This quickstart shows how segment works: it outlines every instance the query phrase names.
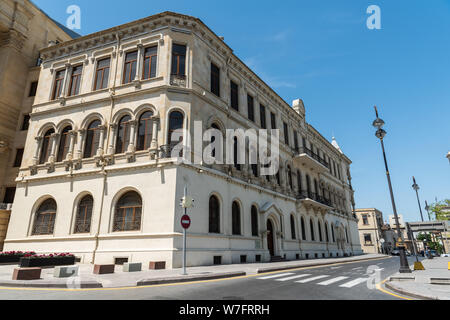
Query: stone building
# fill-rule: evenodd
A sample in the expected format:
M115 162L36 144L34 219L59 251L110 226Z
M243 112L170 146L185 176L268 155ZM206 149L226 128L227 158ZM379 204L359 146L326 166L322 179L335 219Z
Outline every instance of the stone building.
M0 5L0 149L0 210L3 217L0 221L0 240L0 251L2 247L6 225L2 224L8 221L9 209L14 200L15 190L15 180L18 175L22 159L29 122L29 116L37 87L40 69L39 49L48 46L49 41L55 43L72 39L76 34L54 21L28 0L1 0Z
M226 43L197 18L170 12L166 12L52 46L41 51L43 61L21 168L17 180L17 190L5 246L9 250L33 250L39 252L72 252L84 262L111 263L118 259L139 262L166 261L168 268L181 266L182 230L180 219L183 213L179 204L186 185L189 193L195 200L195 207L187 212L193 221L188 233L188 266L263 261L274 259L305 259L362 254L355 217L352 213L353 191L351 187L350 160L307 122L303 102L297 99L291 107L238 58ZM260 165L238 164L234 156L234 164L179 163L172 153L174 141L171 133L184 128L183 144L187 145L194 134L195 121L202 121L202 129L216 128L220 133L228 129L280 129L280 171L272 176L262 176ZM193 139L193 143L204 147L210 144ZM229 156L233 151L216 149ZM183 150L183 156L195 154ZM235 140L236 149L243 143Z
M358 226L360 241L362 249L365 253L383 253L384 249L383 242L384 242L383 231L383 216L382 212L374 208L368 209L356 209L355 212L358 218Z

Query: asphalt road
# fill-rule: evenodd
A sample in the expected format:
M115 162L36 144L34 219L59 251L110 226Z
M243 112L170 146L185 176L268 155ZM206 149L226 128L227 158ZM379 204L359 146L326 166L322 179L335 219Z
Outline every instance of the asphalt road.
M98 289L71 291L58 289L40 290L29 290L0 288L0 300L11 300L29 299L38 300L370 300L395 300L400 298L378 290L373 284L369 289L367 280L371 279L372 284L380 282L399 270L399 257L390 257L390 258L361 262L338 264L320 267L313 267L245 277L234 279L230 279L181 284L163 285L139 288L113 289ZM412 265L415 257L409 257L409 261Z

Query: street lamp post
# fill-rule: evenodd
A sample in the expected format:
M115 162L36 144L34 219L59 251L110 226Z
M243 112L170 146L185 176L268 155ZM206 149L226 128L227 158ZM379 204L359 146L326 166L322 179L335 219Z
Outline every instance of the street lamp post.
M420 188L416 182L414 175L413 177L413 183L412 188L415 190L417 199L420 212L422 222L424 222L424 220L422 210L420 203L418 192L418 191Z
M379 118L378 114L377 107L375 107L376 117L377 117L373 124L374 127L377 128L376 134L375 134L378 139L380 139L383 155L388 183L392 205L396 224L397 232L399 238L403 244L398 247L400 259L400 266L399 273L411 273L407 259L404 244L405 246L404 238L401 232L399 222L398 216L395 203L392 187L388 166L383 139L387 133L382 127L386 124L383 120Z
M446 156L446 157L449 161L450 163L450 151L449 151Z

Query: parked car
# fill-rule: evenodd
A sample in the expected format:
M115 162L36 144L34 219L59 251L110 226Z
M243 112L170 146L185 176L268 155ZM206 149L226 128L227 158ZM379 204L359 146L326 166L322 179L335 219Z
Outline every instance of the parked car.
M431 255L434 257L439 257L439 255L436 250L431 250Z
M391 251L391 255L397 256L400 255L400 251L397 249L395 249Z
M450 257L450 254L448 253L445 253L441 254L441 257Z

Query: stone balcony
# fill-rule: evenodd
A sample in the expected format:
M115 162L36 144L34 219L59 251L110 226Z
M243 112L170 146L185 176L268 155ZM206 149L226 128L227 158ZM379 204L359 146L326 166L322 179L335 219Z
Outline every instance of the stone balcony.
M298 201L306 206L309 206L314 207L318 209L325 210L332 210L333 208L331 202L327 199L315 193L306 191L300 191L296 196L296 197Z
M311 169L319 173L321 173L325 172L329 170L329 164L323 159L318 155L309 149L304 147L299 149L298 153L294 157L294 163L297 167L301 167L302 165Z

